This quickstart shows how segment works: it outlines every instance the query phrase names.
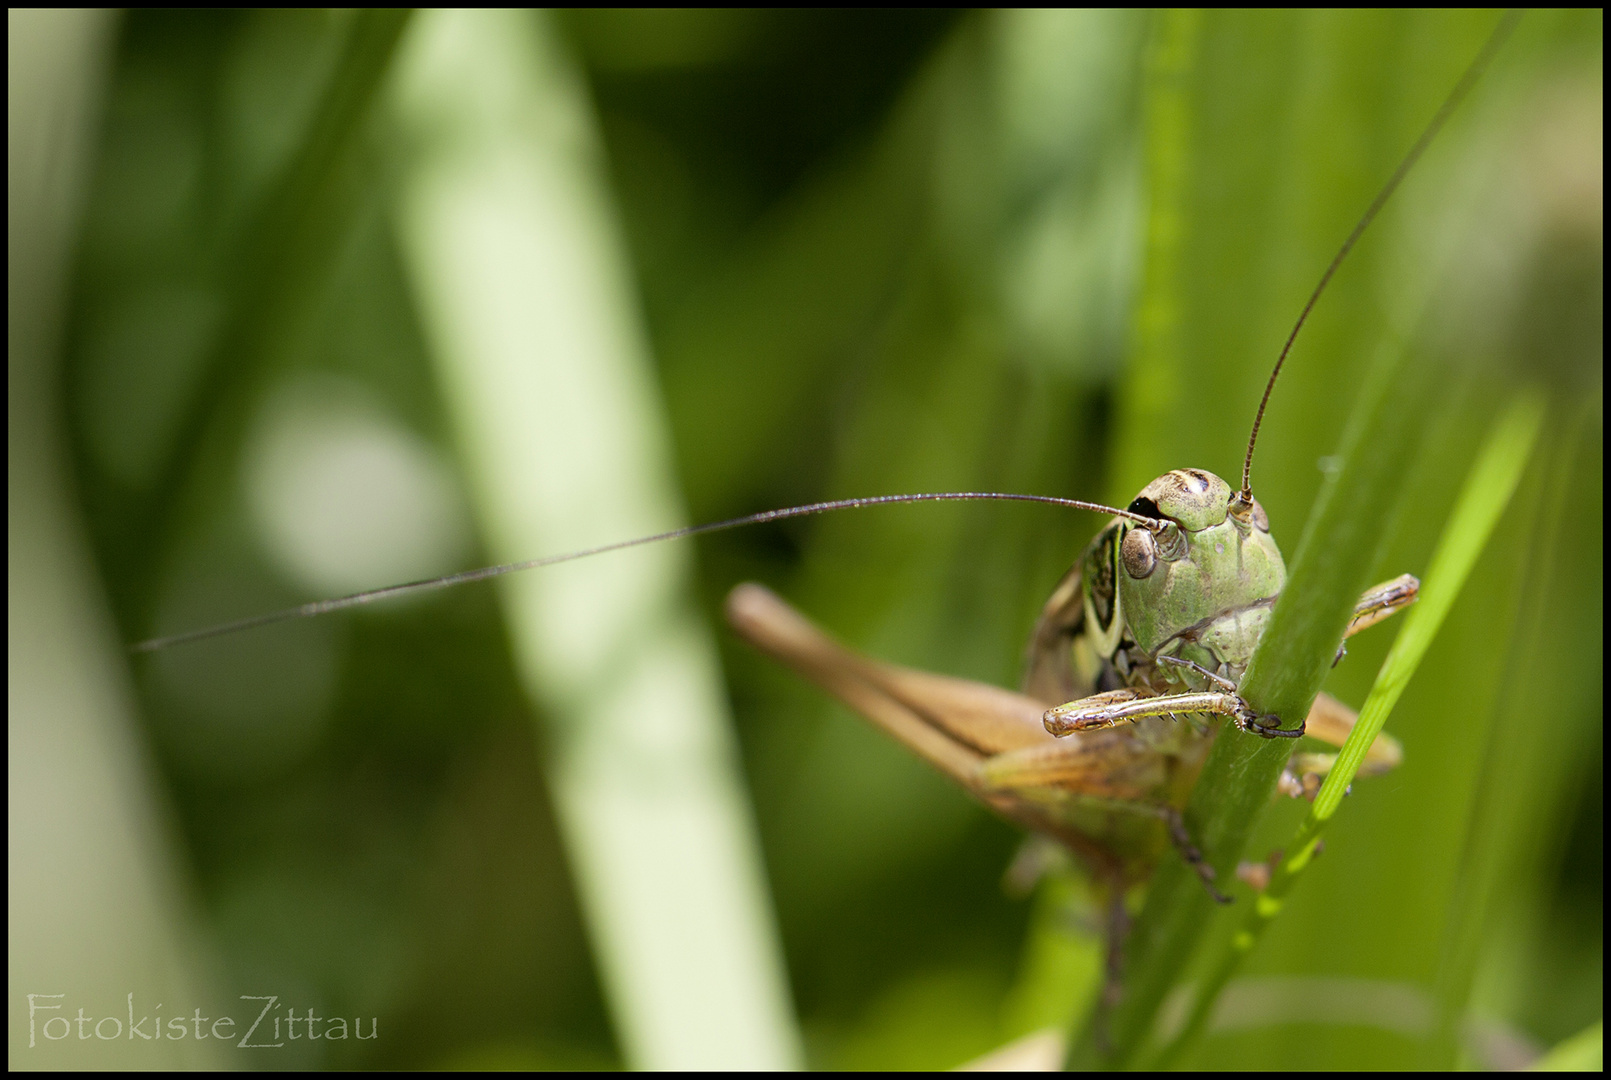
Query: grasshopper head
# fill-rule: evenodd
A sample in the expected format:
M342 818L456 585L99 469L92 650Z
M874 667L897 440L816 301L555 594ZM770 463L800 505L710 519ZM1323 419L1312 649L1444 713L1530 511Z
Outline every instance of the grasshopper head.
M1093 608L1090 613L1116 640L1121 622L1139 648L1151 654L1175 636L1279 593L1286 577L1282 557L1268 530L1268 517L1255 501L1249 510L1233 513L1231 488L1223 479L1199 469L1173 470L1147 485L1127 509L1163 524L1154 530L1119 518L1101 534L1088 553L1085 579ZM1204 654L1193 645L1180 654L1212 668L1226 662L1236 667L1247 662L1268 613L1262 608L1248 618L1217 620L1212 633L1187 635L1194 641L1201 638ZM1097 594L1107 589L1108 604Z
M1173 520L1185 531L1196 533L1222 523L1229 511L1232 492L1225 480L1205 471L1192 469L1170 471L1147 485L1129 507L1130 511L1152 518ZM1264 531L1269 531L1266 519Z

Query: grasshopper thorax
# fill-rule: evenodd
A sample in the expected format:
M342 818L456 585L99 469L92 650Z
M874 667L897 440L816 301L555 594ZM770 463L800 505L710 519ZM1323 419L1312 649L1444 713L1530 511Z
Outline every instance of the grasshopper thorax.
M1268 530L1268 517L1256 501L1240 513L1232 504L1233 490L1223 479L1199 469L1173 470L1150 483L1128 507L1130 512L1161 523L1150 528L1125 518L1115 518L1086 549L1082 564L1086 624L1099 655L1110 658L1129 650L1131 662L1166 654L1197 662L1210 670L1226 669L1238 673L1247 661L1285 579L1284 561Z

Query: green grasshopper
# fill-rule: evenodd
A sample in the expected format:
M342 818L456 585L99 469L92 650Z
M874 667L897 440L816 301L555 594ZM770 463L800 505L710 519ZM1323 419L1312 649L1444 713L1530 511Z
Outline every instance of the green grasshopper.
M1285 730L1254 711L1235 691L1286 577L1263 507L1201 470L1175 470L1156 480L1098 534L1049 598L1031 636L1022 693L880 662L847 650L759 584L739 585L726 601L729 621L742 636L820 685L1010 820L1063 843L1118 892L1146 877L1171 839L1220 900L1209 869L1187 839L1178 817L1216 731L1204 717L1227 717L1238 729L1268 738L1314 737L1341 747L1356 719L1351 709L1322 693L1302 728ZM1419 582L1407 574L1369 590L1359 601L1346 633L1361 631L1415 601ZM1299 754L1281 781L1285 793L1312 796L1335 755ZM1366 774L1388 771L1403 757L1396 740L1379 735L1367 756Z
M1144 881L1172 843L1197 870L1209 892L1224 900L1179 817L1214 737L1225 727L1266 739L1310 737L1340 747L1356 721L1353 711L1322 693L1302 726L1290 729L1252 709L1237 689L1285 582L1285 566L1264 509L1252 495L1251 463L1266 405L1293 342L1337 268L1471 86L1494 47L1490 42L1377 195L1326 270L1285 342L1257 410L1238 488L1202 469L1175 469L1153 481L1124 509L1046 496L967 492L877 496L785 508L560 555L369 591L133 646L139 653L292 618L325 613L415 591L449 586L651 543L764 522L874 504L975 500L1012 500L1051 503L1114 515L1054 589L1031 634L1021 692L879 662L848 650L760 585L740 584L727 598L727 616L738 633L840 699L1006 818L1057 841L1084 861L1118 907L1129 887ZM1345 638L1389 617L1415 601L1419 582L1406 574L1370 589L1358 601ZM1284 794L1311 797L1335 755L1296 754L1279 784ZM1403 759L1398 743L1384 734L1370 747L1364 774L1389 771Z
M1089 544L1047 600L1030 638L1021 693L879 662L847 650L761 586L741 585L727 599L728 620L745 639L792 667L876 724L1003 816L1072 850L1106 886L1115 921L1109 942L1110 978L1116 976L1123 898L1130 886L1144 880L1172 842L1217 900L1229 902L1185 830L1180 814L1216 733L1226 720L1239 731L1267 738L1312 737L1340 748L1358 718L1353 711L1322 692L1302 725L1284 730L1277 718L1259 715L1236 691L1286 580L1285 566L1264 509L1252 495L1251 463L1270 393L1299 331L1336 270L1476 80L1514 21L1506 17L1343 242L1299 315L1275 363L1253 422L1238 489L1203 469L1175 469L1149 483L1124 510L1087 505L1116 515ZM1407 573L1364 592L1343 634L1346 639L1414 603L1420 583ZM1295 754L1278 785L1286 795L1313 797L1335 754ZM1385 773L1402 761L1402 748L1382 734L1371 745L1360 775Z

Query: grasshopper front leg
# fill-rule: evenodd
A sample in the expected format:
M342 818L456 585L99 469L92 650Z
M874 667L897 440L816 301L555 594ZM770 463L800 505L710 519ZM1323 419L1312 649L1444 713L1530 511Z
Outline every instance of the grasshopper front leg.
M1319 696L1304 724L1296 729L1284 729L1264 722L1275 718L1256 713L1238 694L1236 684L1187 660L1161 655L1156 661L1190 668L1218 690L1151 696L1130 687L1087 696L1046 711L1044 722L1047 730L1058 736L1134 723L1145 717L1198 713L1231 717L1239 728L1267 738L1297 738L1308 733L1340 747L1358 716L1325 694ZM1343 635L1345 639L1382 621L1409 606L1418 598L1419 582L1413 575L1405 574L1367 590L1358 602ZM1390 738L1391 750L1380 736L1371 747L1374 771L1385 771L1397 765L1403 753ZM1340 643L1335 663L1346 654L1345 646Z
M1134 723L1146 717L1199 713L1228 716L1243 730L1269 738L1298 738L1304 734L1304 728L1284 729L1266 722L1275 718L1256 713L1236 692L1234 683L1180 660L1211 680L1219 690L1148 696L1134 689L1126 688L1097 694L1058 706L1045 712L1043 721L1047 730L1058 736ZM1173 657L1159 657L1159 661L1173 661Z
M984 774L993 784L1026 786L1062 783L1075 762L1083 763L1090 753L1058 743L1000 754L984 765ZM1129 689L1094 695L1048 711L1047 718L1055 713L1065 717L1072 714L1103 717L1132 702L1145 702L1156 710L1143 715L1162 715L1169 711L1162 706L1194 701L1203 696L1189 694L1146 698ZM1322 691L1312 707L1301 733L1341 748L1357 720L1357 713ZM1281 791L1292 795L1309 794L1307 776L1324 777L1335 760L1335 754L1295 754L1292 767L1283 777ZM1403 761L1403 746L1389 734L1380 732L1372 742L1359 776L1381 775L1397 767ZM1111 726L1100 722L1072 731ZM1112 723L1134 722L1141 717L1134 717Z

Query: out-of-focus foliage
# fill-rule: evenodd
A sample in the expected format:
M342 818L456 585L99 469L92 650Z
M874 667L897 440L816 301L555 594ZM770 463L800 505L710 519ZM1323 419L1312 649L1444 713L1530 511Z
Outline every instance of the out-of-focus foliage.
M1162 468L1193 465L1231 476L1269 363L1325 262L1488 32L1492 14L1203 14L1184 66L1166 66L1158 18L1126 13L721 12L567 12L555 18L592 98L674 438L677 474L693 521L838 496L990 488L1125 500ZM1255 956L1193 1066L1367 1068L1521 1061L1592 1023L1601 1011L1601 24L1598 14L1533 14L1317 309L1271 405L1254 478L1290 557L1355 393L1378 348L1416 348L1443 366L1401 511L1378 556L1382 578L1423 565L1487 420L1523 381L1552 394L1551 426L1513 510L1388 727L1407 747L1397 774L1357 785L1318 862ZM106 592L128 640L481 562L457 456L391 231L398 135L379 108L398 25L351 13L135 12L123 19L74 274L64 370L76 483ZM608 1066L619 1059L493 593L476 585L346 617L297 623L158 654L136 665L144 719L227 995L276 992L330 1015L379 1016L381 1040L285 1047L281 1066ZM797 1008L813 1065L945 1068L1068 1014L1096 976L1076 882L1053 875L1029 901L1003 888L1020 837L851 716L735 644L723 655ZM1098 521L1035 507L935 506L866 511L700 540L699 583L711 620L734 582L763 580L846 639L887 658L1011 686L1032 615ZM1387 626L1357 641L1327 689L1357 706L1387 647ZM384 527L341 526L352 475L363 475ZM1290 837L1299 807L1277 806L1256 830L1255 851Z

